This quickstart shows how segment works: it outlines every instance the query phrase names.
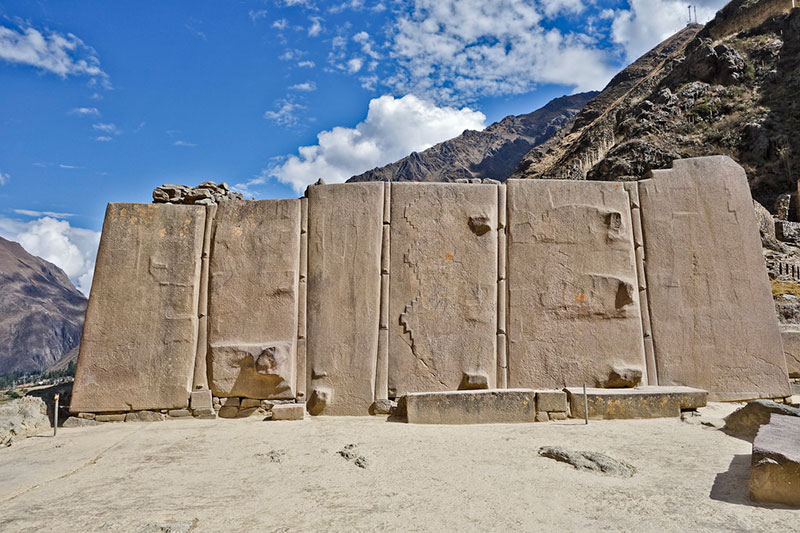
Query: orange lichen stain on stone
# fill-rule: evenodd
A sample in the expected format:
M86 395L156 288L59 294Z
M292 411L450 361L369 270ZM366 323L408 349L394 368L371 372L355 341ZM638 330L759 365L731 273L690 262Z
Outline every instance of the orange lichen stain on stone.
M585 302L586 298L586 294L582 292L580 293L578 293L575 298L576 301L581 303Z
M446 253L445 256L446 259L452 261L453 259L453 255L450 253Z
M167 233L166 229L165 228L161 228L159 231L159 233L161 237L165 237Z

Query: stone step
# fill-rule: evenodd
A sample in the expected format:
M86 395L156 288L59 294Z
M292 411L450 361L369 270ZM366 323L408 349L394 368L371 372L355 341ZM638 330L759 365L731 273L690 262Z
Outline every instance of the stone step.
M772 414L769 423L761 426L753 442L749 485L751 499L756 501L774 503L800 507L800 418L782 415Z
M637 419L671 417L679 417L682 409L695 409L706 405L708 392L704 390L678 386L644 386L646 387L616 389L586 388L589 419ZM567 387L566 390L569 400L571 416L575 418L584 418L584 396L582 387Z
M401 403L404 403L408 422L418 424L473 424L496 423L529 423L536 420L535 391L530 389L486 389L480 390L410 393L401 398Z

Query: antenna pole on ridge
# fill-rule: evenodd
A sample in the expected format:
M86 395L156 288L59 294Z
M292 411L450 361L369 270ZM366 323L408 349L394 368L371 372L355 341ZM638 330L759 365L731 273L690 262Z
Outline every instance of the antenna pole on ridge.
M692 6L690 5L688 6L689 16L687 26L691 25L692 23Z

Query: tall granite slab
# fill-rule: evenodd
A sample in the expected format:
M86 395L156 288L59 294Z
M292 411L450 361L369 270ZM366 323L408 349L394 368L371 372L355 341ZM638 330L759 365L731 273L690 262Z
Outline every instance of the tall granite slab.
M780 327L784 352L789 376L793 378L800 378L800 326L795 324L781 324Z
M497 187L493 185L393 183L391 203L391 280L389 288L389 396L401 396L407 393L457 390L470 375L484 376L491 389L496 384L497 284Z
M205 208L200 206L112 203L107 209L97 257L94 278L87 310L70 408L72 412L110 412L117 411L184 408L188 406L192 383L197 339L199 285L205 214Z
M509 180L507 184L508 234L507 282L508 288L508 387L559 388L584 384L601 387L613 385L613 373L645 376L643 336L638 297L636 266L628 194L620 183L552 180Z
M209 294L209 384L214 395L220 397L242 397L268 399L294 398L296 389L296 361L298 318L298 290L300 259L300 200L290 199L221 203L217 211L210 263Z
M660 385L682 385L709 390L709 400L735 400L789 396L789 388L786 363L766 270L751 196L744 170L726 155L674 161L672 169L653 171L648 179L639 182L650 312Z
M309 410L312 414L339 415L366 415L374 399L380 310L382 229L383 223L383 182L325 185L308 187L308 254L307 357L310 381L308 390Z

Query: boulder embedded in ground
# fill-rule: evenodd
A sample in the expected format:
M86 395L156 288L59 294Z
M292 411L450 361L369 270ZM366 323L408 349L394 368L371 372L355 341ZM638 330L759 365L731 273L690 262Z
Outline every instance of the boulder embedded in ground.
M772 414L768 424L762 426L758 432L753 443L750 478L750 498L756 501L774 503L800 507L800 417Z
M11 445L13 440L37 433L52 426L47 415L47 407L42 399L35 397L23 397L12 401L0 407L0 447Z
M68 417L61 426L64 428L71 428L93 426L100 425L100 423L93 419L88 419L76 417Z
M572 465L575 469L582 470L600 472L614 476L627 478L631 477L635 474L636 470L634 466L622 461L617 460L607 455L595 452L577 451L570 450L562 447L548 446L540 448L538 452L540 456L549 458Z
M751 402L726 417L724 430L729 434L747 440L752 441L758 432L760 427L769 423L771 414L800 417L800 409L783 404L780 404L770 400L756 400Z

